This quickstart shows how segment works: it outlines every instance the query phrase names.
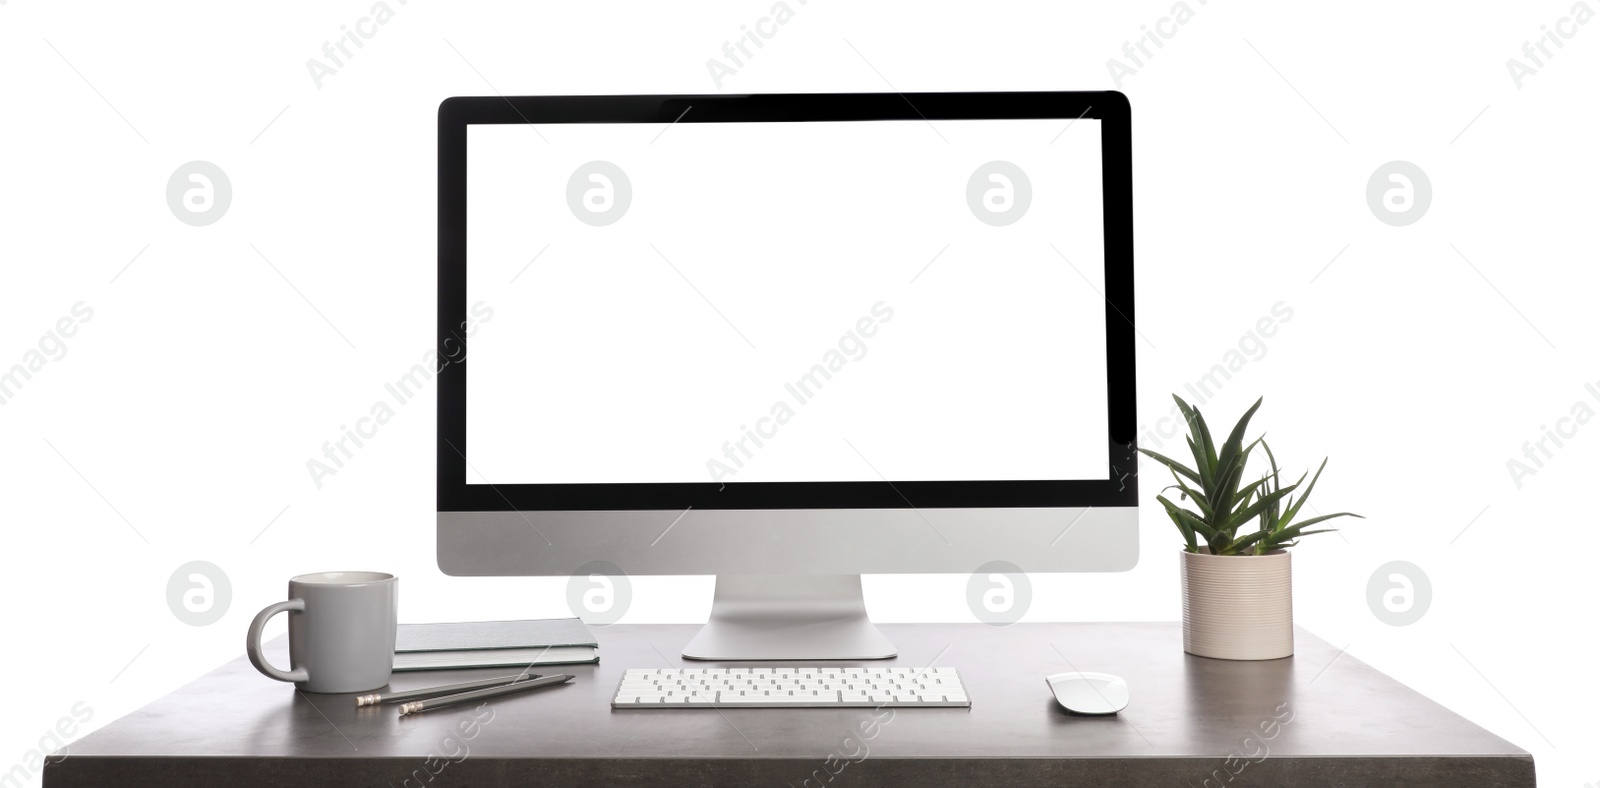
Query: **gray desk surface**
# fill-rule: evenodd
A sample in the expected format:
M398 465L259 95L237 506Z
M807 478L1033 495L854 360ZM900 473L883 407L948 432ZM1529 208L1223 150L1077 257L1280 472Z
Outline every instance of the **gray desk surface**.
M1532 756L1303 631L1298 631L1296 657L1257 663L1210 660L1183 654L1179 626L1172 623L1101 624L884 625L902 656L873 665L957 667L969 689L971 709L898 709L867 736L861 726L875 717L872 709L611 710L608 703L624 669L716 665L685 662L677 654L698 628L686 625L618 625L598 630L603 664L544 669L578 674L572 685L499 700L482 713L470 739L458 728L476 714L470 706L399 719L393 707L356 709L350 696L305 695L258 675L242 657L75 743L67 757L46 767L44 786L409 786L581 784L618 785L877 785L1334 786L1533 786ZM1132 704L1118 717L1079 717L1059 710L1045 686L1045 675L1072 669L1120 673L1130 685ZM392 688L403 689L503 674L503 669L396 674ZM1268 740L1260 725L1293 714ZM268 646L286 664L282 638Z

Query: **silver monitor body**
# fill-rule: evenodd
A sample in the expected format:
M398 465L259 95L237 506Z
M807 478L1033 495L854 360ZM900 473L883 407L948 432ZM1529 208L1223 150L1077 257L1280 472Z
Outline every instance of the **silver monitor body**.
M717 574L712 618L683 654L696 659L875 659L896 653L865 615L859 576L864 573L1103 572L1130 570L1138 557L1129 109L1121 93L1057 93L449 98L439 111L438 566L450 576Z

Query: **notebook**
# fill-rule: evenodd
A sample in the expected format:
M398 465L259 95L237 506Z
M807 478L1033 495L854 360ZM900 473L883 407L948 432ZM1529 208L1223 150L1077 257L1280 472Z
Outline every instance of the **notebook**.
M579 618L562 619L414 624L400 624L397 630L395 671L599 663L597 640Z

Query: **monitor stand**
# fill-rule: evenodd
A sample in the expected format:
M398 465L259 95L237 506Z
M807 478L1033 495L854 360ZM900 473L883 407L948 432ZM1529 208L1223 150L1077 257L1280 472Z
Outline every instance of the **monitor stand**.
M893 658L897 650L867 617L859 575L717 575L713 606L708 622L683 650L683 657L696 660L860 660Z

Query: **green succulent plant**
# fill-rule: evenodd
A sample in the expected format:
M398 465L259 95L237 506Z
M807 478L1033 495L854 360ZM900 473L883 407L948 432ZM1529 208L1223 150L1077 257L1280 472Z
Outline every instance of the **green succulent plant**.
M1172 395L1189 427L1188 445L1196 466L1192 467L1148 449L1138 449L1170 470L1176 483L1162 490L1178 489L1180 500L1192 502L1197 512L1177 505L1164 494L1156 497L1185 539L1187 552L1198 553L1202 539L1212 555L1260 555L1297 544L1300 537L1337 530L1332 528L1306 530L1309 526L1340 517L1363 517L1346 511L1295 521L1326 465L1326 457L1297 499L1295 493L1305 481L1305 473L1293 485L1281 486L1280 469L1263 435L1246 445L1242 442L1250 420L1263 403L1260 398L1239 420L1225 441L1217 447L1199 409ZM1243 483L1247 461L1258 446L1266 453L1271 471L1255 482ZM1256 529L1240 534L1242 528L1254 521Z

